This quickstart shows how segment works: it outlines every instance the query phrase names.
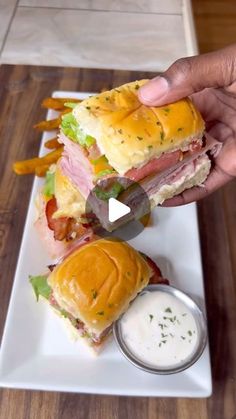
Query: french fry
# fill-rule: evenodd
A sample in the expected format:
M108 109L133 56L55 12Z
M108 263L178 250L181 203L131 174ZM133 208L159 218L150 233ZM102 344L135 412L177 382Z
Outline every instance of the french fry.
M49 98L45 98L41 104L42 107L44 108L58 110L63 110L64 108L64 103L56 98L47 97Z
M41 165L43 166L39 166L35 168L35 172L36 176L40 177L44 177L45 176L48 169L49 169L50 165Z
M55 163L61 155L63 150L63 146L59 143L56 137L55 137L45 142L45 147L52 151L46 155L42 157L37 157L30 159L26 160L18 161L13 164L13 169L15 173L19 175L30 174L34 173L38 176L45 176L46 172L51 164ZM75 98L55 98L49 97L44 99L41 103L42 107L49 109L53 109L59 112L59 116L57 118L50 120L45 120L41 121L33 126L33 127L41 132L46 131L57 130L60 126L63 115L71 112L71 108L64 105L68 102L74 103L78 103L82 101Z
M40 131L48 131L53 130L59 128L61 121L63 115L68 113L72 111L71 110L70 108L66 108L68 109L64 109L61 113L60 111L60 116L54 119L49 120L45 120L41 121L32 127Z
M71 112L73 110L70 108L66 108L66 109L60 112L60 114L61 116Z
M70 98L69 97L65 98L55 98L58 100L62 102L63 103L71 102L72 103L78 103L82 101L81 99L74 98Z
M53 130L59 128L61 122L61 118L59 117L51 120L45 120L38 123L32 127L40 131L48 131Z
M34 158L28 160L18 161L13 164L13 169L16 174L21 175L27 174L36 173L36 168L42 167L47 165L48 166L54 163L59 159L61 155L63 150L63 145L55 150L49 153L42 157L38 157Z
M49 97L44 99L41 105L45 108L50 109L58 110L59 111L65 109L65 108L64 104L68 102L74 103L78 103L82 101L81 100L73 98L53 98Z
M51 139L46 141L45 144L44 144L46 148L51 149L55 149L60 147L61 145L58 141L57 137L55 137Z

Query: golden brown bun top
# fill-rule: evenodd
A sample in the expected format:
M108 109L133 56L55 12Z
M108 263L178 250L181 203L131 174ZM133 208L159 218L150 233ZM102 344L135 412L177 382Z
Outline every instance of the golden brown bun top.
M54 191L57 202L58 210L54 213L53 218L66 217L78 218L85 213L85 201L84 197L80 194L79 190L74 186L68 177L63 174L60 165L60 159L57 163L55 173L55 191Z
M165 106L159 107L148 107L140 103L138 97L138 88L149 80L142 80L140 81L132 82L111 90L89 98L83 101L74 108L73 113L81 128L88 134L96 138L97 143L101 151L107 158L110 164L119 174L123 174L133 167L140 167L150 160L151 158L158 157L165 152L170 152L178 149L183 148L191 142L194 137L202 137L204 129L204 122L200 114L190 99L187 98Z
M55 268L48 278L48 282L53 290L55 298L61 307L65 309L75 317L83 321L90 330L96 333L100 333L116 320L127 308L131 300L135 298L138 292L147 285L150 277L150 269L143 257L136 250L126 243L107 239L101 239L85 245L74 252Z

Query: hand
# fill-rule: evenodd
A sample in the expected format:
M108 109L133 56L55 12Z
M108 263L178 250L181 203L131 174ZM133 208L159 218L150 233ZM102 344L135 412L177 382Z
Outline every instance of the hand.
M185 204L197 200L206 196L235 177L236 175L236 44L233 45L219 51L178 60L172 65L162 74L149 82L139 90L139 98L142 103L149 106L159 106L173 102L189 95L200 111L206 123L206 131L223 144L221 151L214 161L214 165L207 179L204 183L205 187L194 187L173 198L166 201L163 205L170 206Z

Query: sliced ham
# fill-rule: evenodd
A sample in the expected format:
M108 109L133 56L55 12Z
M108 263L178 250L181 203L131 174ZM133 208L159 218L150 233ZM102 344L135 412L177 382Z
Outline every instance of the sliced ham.
M93 241L97 238L91 228L87 228L84 234L84 235L77 239L75 239L70 242L68 242L68 246L65 249L64 253L61 255L60 260L61 261L64 259L74 251L81 247L85 244Z
M201 139L195 139L189 148L170 153L166 153L158 159L153 159L146 165L138 169L133 169L127 172L132 179L138 181L142 188L150 198L159 191L162 186L168 184L172 184L177 180L177 176L184 178L185 174L189 175L189 171L194 174L197 161L199 167L199 159L207 154L217 155L222 145L206 133L205 138L205 145L201 148ZM66 175L70 177L75 185L76 185L84 196L86 198L91 190L94 188L92 168L86 154L79 145L74 143L64 136L62 138L65 145L65 153L61 161L62 169ZM107 212L106 203L98 201L94 196L94 202L90 201L94 211L104 227L111 231L121 225L119 220L115 223L112 224L112 229L108 228L107 221ZM140 190L136 191L136 188L131 188L120 194L119 199L131 208L140 207ZM142 210L140 216L146 213ZM129 181L129 177L122 178Z
M63 133L60 133L59 141L65 145L63 154L59 164L62 171L66 176L70 178L72 182L76 185L85 199L87 198L90 192L94 188L93 181L93 170L92 166L89 161L85 152L81 146L67 138Z
M221 148L222 144L217 141L208 135L206 135L206 144L200 151L192 153L188 153L188 155L183 161L179 161L176 165L172 166L160 173L154 174L145 178L139 182L139 184L150 200L153 196L159 192L164 185L171 185L178 181L184 181L190 174L194 175L196 168L206 160L209 160L207 153L215 156L218 154ZM129 207L134 211L137 207L137 212L141 218L147 211L147 201L144 196L142 200L140 197L140 188L128 187L124 192L119 195L119 200ZM122 219L119 219L118 221L112 224L112 230L122 225ZM103 216L102 211L97 216L99 217L102 223L106 218L106 212ZM125 221L129 221L126 217ZM119 222L119 225L115 224Z
M92 164L90 162L88 157L100 157L101 153L96 144L90 147L91 156L77 143L75 143L69 139L61 132L59 139L65 146L64 152L60 163L60 167L63 173L70 178L72 182L76 185L86 200L95 185L94 180L94 172ZM142 167L130 169L125 175L125 177L137 182L151 175L164 173L167 169L171 169L177 165L183 159L187 161L188 156L195 155L196 157L201 150L202 140L196 138L188 147L182 150L178 150L168 153L164 153L158 158L154 158L152 159ZM117 174L107 174L98 180L104 180L104 179L117 176Z
M223 145L206 133L205 139L206 137L206 145L197 152L189 154L183 161L179 161L176 165L169 168L161 173L145 178L140 184L147 194L150 196L157 192L163 185L173 182L176 178L176 174L184 169L188 165L195 161L200 157L206 155L207 152L214 156L218 155L219 152L222 146Z

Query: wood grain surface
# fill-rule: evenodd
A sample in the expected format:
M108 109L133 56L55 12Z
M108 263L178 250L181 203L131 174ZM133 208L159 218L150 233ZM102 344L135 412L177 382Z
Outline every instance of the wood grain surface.
M175 419L236 419L236 349L236 182L233 182L200 203L198 207L202 254L204 271L212 366L213 370L213 395L208 399L181 399L117 397L2 389L0 393L0 419L118 419ZM0 281L0 335L3 330L19 248L21 240L33 177L18 177L12 173L11 168L13 161L36 155L38 151L40 135L32 130L32 125L45 117L45 110L39 107L41 100L55 90L97 91L147 76L148 74L123 71L87 70L24 66L13 66L3 65L0 69L0 137L1 141L0 158L0 247L1 266Z
M236 0L192 0L193 11L199 47L199 51L203 53L219 49L236 42Z

